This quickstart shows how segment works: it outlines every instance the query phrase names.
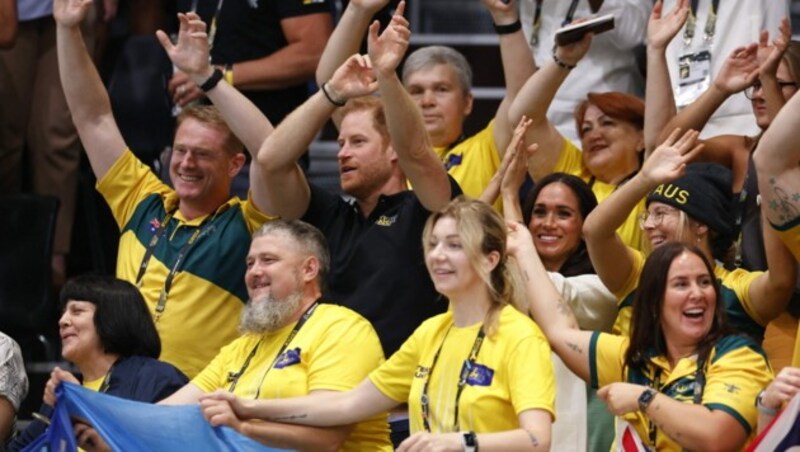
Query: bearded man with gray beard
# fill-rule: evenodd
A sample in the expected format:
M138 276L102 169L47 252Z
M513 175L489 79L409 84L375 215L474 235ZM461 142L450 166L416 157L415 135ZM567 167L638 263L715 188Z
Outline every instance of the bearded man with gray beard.
M204 415L212 425L230 425L238 431L271 447L298 450L392 450L386 415L380 415L359 424L327 428L310 427L235 418L228 402L202 398L204 394L219 390L228 391L245 398L282 398L323 394L329 391L346 391L353 388L384 360L379 339L370 323L358 314L344 307L320 303L323 282L328 272L330 259L325 238L317 228L298 220L276 220L265 224L254 233L247 259L245 282L250 300L242 313L239 328L242 336L225 346L206 368L184 387L160 404L200 404Z

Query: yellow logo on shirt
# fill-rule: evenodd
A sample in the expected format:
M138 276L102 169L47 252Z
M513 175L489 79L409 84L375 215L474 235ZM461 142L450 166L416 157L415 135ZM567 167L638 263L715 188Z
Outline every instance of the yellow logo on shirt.
M376 220L376 224L380 226L384 226L386 227L390 226L396 222L397 216L397 215L392 216L390 217L383 215L382 215Z

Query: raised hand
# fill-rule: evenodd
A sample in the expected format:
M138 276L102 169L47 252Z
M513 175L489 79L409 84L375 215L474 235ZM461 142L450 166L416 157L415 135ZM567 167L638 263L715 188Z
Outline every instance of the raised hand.
M346 60L334 73L331 79L326 86L329 94L335 99L345 101L349 99L370 94L377 90L378 86L375 74L369 56L356 54Z
M408 48L410 34L409 23L403 16L405 8L405 1L401 1L396 11L386 29L379 35L379 24L376 20L370 25L368 33L368 51L370 59L374 68L382 75L388 76L394 74Z
M92 0L53 0L53 16L58 25L66 27L75 27L79 26L86 16L93 2Z
M508 25L517 21L519 17L515 0L481 0L481 1L489 11L495 24L498 25Z
M649 19L647 30L647 46L655 49L664 50L684 25L688 17L690 11L689 6L689 0L681 0L675 4L673 8L665 15L662 14L663 10L663 1L659 0L654 6Z
M754 43L746 47L740 47L734 50L724 63L714 82L715 86L722 91L729 94L733 94L741 91L753 84L759 73L759 68L757 58L758 43Z
M532 120L523 115L513 134L512 138L497 174L501 174L501 191L505 193L507 192L514 193L518 192L525 179L527 171L527 161L538 148L538 144L534 143L527 147L524 145L526 132L532 123Z
M781 21L779 28L779 35L774 38L771 45L769 42L769 33L765 30L761 31L757 53L757 58L759 69L759 77L775 77L782 58L787 49L791 39L791 30L788 17L784 17Z
M212 72L209 61L208 37L206 31L206 25L195 12L179 13L178 17L180 24L177 43L173 44L165 32L158 30L156 34L159 41L164 48L174 65L183 72L189 75L199 74L208 75Z
M641 175L655 185L672 181L682 176L685 172L687 164L702 150L703 144L696 144L699 133L694 130L689 130L682 134L680 129L676 128L662 144L656 148L653 152L645 161L641 169Z
M593 33L586 33L580 41L562 46L557 46L554 51L555 56L561 61L571 66L576 66L580 60L584 57L590 48L592 39L594 35ZM586 19L578 19L572 23L576 23L584 21Z
M522 223L510 221L506 221L507 231L507 239L506 248L508 255L514 257L537 253L534 247L532 235L526 226Z

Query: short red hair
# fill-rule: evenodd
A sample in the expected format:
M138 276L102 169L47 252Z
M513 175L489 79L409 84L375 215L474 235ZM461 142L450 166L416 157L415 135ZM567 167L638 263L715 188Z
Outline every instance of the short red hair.
M630 123L638 129L643 130L644 124L644 111L645 105L643 100L635 96L629 94L618 92L608 92L604 93L589 93L586 100L582 101L576 108L574 115L577 130L579 137L582 137L582 124L587 109L589 105L594 105L609 117Z

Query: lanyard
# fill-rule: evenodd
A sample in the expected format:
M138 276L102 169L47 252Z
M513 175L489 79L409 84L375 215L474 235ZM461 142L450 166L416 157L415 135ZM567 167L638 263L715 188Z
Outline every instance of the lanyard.
M275 357L262 376L256 392L255 400L259 398L262 384L270 369L273 368L279 358L286 350L291 342L306 322L311 316L318 305L318 299L308 308L297 322L285 340ZM231 383L228 391L233 393L239 379L248 368L260 345L263 338L263 336L247 356L242 366L238 372L228 374L228 381Z
M697 17L697 13L699 0L691 0L690 11L684 30L683 38L685 46L689 46L693 40L695 35ZM709 8L708 14L704 28L704 40L709 43L712 42L715 34L717 17L719 5L719 0L711 0L711 4Z
M459 401L469 375L475 364L477 356L479 352L486 334L481 326L471 350L467 361L465 361L460 373L455 400L453 428L453 431L460 431L458 418L459 406ZM430 418L430 410L428 388L430 377L437 362L446 339L452 328L452 324L446 332L438 349L435 354L431 365L427 373L423 383L421 399L421 407L424 430L431 433Z
M218 0L217 7L214 14L211 20L208 35L208 42L209 52L211 51L217 30L217 18L220 12L223 5L223 0ZM199 0L192 0L190 11L195 12L197 11L198 3Z
M693 391L693 404L699 405L702 401L702 397L705 383L705 359L700 359L697 363L697 367L694 374ZM657 428L654 422L648 419L649 429L649 439L654 451L656 448ZM659 367L655 372L654 378L651 381L651 387L661 393L660 382L661 370Z
M541 26L541 16L543 0L536 0L536 6L532 26L532 32L530 42L532 47L538 47L539 41L539 33ZM579 0L572 0L566 14L561 26L566 26L572 22Z
M212 223L218 212L209 219L204 220L202 224L196 229L187 242L179 251L178 255L168 274L159 296L155 311L154 319L157 323L165 309L168 295L171 289L172 283L180 265L198 239L212 232L215 228ZM149 243L140 265L136 280L137 287L141 287L144 275L158 243L165 233L168 224L173 216L173 212L168 212L165 216L158 228L154 233Z

